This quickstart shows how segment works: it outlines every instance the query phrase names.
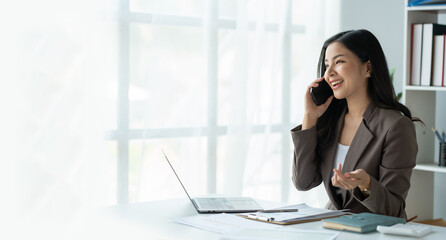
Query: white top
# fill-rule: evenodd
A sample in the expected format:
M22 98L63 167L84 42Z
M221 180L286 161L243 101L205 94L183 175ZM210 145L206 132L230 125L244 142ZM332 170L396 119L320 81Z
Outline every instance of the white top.
M338 165L340 162L343 168L345 160L348 150L349 150L349 146L343 145L339 143L338 142L337 147L336 155L333 167L333 169L337 169L338 167ZM336 193L340 195L341 191L339 188L336 188ZM334 173L332 171L332 177Z
M333 167L333 169L337 169L338 167L338 165L340 162L343 167L344 165L345 160L348 150L349 150L349 146L343 145L339 143L338 142L337 147L336 155Z

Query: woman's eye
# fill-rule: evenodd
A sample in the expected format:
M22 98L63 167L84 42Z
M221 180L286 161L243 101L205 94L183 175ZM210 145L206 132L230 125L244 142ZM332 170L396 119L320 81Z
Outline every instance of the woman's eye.
M337 63L336 64L343 62L344 61L339 60L335 62Z

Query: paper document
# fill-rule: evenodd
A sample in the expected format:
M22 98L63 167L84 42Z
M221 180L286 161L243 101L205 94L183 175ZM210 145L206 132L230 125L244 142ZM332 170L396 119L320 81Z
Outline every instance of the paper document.
M187 217L183 217L174 219L175 222L202 229L218 233L223 233L236 231L244 229L276 229L282 227L266 223L248 220L231 214L221 213L223 214L202 215L198 215Z
M337 238L340 233L339 232L317 231L306 230L290 229L269 229L246 229L235 232L227 233L222 235L221 240L294 240L298 239L313 240L333 240Z
M288 222L292 222L308 220L325 218L343 215L345 214L345 211L331 210L311 207L303 203L303 204L294 205L290 206L282 207L279 209L298 209L298 212L288 212L268 213L258 212L254 214L263 218L270 219L274 219L273 222L280 222L284 223ZM247 216L253 213L243 213L242 215Z

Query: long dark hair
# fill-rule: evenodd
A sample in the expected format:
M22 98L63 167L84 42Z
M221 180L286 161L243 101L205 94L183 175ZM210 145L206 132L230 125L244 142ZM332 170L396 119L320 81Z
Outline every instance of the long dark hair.
M341 43L358 57L362 63L370 62L372 71L369 79L367 88L368 94L374 104L381 108L397 110L413 121L422 121L417 118L413 118L409 109L398 101L391 81L388 67L384 53L380 44L376 37L369 31L363 29L361 30L352 30L339 33L326 40L322 48L318 64L318 76L322 78L326 70L325 63L325 55L327 47L333 42L337 42ZM344 109L348 107L345 99L338 99L334 98L327 110L317 121L316 126L318 134L318 142L321 147L326 146L333 141L336 124Z

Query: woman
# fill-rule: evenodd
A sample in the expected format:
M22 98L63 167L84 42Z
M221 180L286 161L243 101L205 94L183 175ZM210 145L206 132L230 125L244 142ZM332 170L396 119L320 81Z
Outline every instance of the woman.
M418 149L413 121L421 121L412 117L410 111L396 100L385 57L379 42L373 34L366 30L354 30L339 33L330 38L324 43L319 60L318 71L320 78L311 83L305 94L305 110L302 124L291 131L294 146L293 181L298 190L309 190L323 182L330 199L327 209L349 209L354 213L367 212L407 218L405 210L405 201L410 185L410 178L416 159ZM325 80L332 87L333 95L323 105L315 106L309 88L317 87L319 82Z

